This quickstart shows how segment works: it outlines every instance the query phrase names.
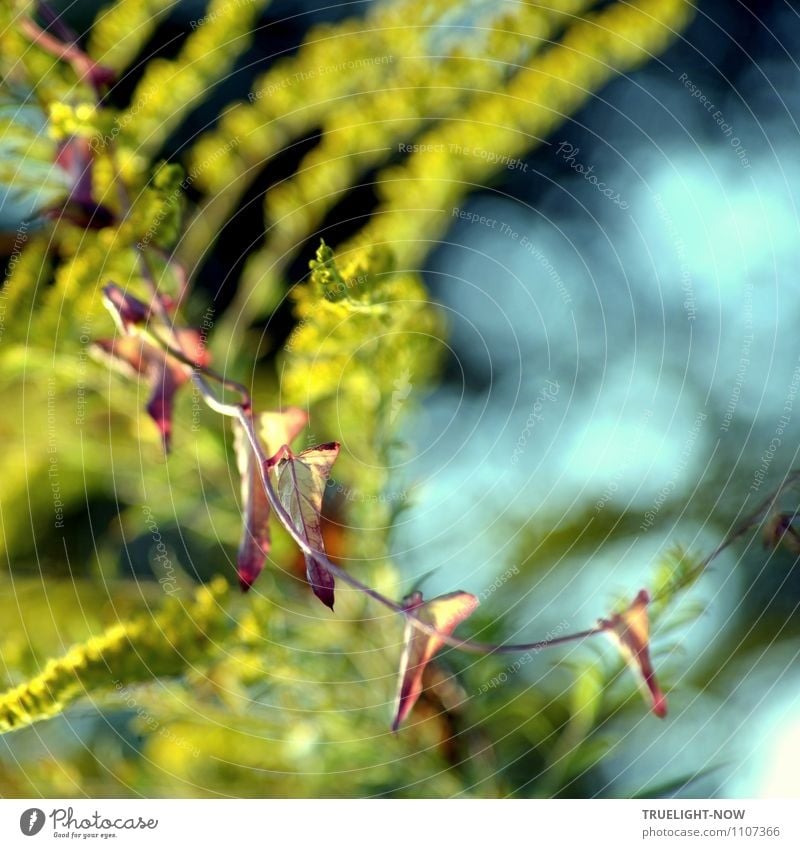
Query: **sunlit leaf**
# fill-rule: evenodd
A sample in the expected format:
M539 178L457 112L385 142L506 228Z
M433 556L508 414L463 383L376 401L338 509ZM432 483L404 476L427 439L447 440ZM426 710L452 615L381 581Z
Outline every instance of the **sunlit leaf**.
M114 319L120 331L126 335L130 334L136 326L144 325L150 317L150 308L143 302L114 283L110 283L103 288L103 302L107 309Z
M101 339L94 343L92 350L94 355L128 377L145 379L150 387L150 394L146 410L155 423L161 435L165 450L171 450L172 414L175 392L190 379L185 366L177 361L167 353L135 335L121 335L111 339ZM200 365L207 364L207 355L199 333L191 329L177 330L177 336L188 358Z
M658 686L649 653L649 622L648 607L650 600L646 590L641 590L631 605L624 612L615 614L609 619L601 619L599 623L606 631L617 646L626 662L636 675L642 686L645 697L651 703L653 712L662 719L667 713L667 705L666 698Z
M422 679L426 666L444 643L440 637L428 635L407 621L404 635L405 645L400 664L398 693L392 728L395 732L408 715L423 691ZM413 611L416 617L447 635L451 635L457 626L471 615L479 604L478 599L469 593L458 591L424 602L421 593L417 592L410 596L404 605L407 610Z
M244 518L242 535L237 558L237 569L242 590L247 592L263 569L270 549L269 505L264 489L256 456L244 430L238 422L234 421L234 443L241 480L242 506ZM303 410L293 407L284 411L266 413L256 416L255 423L258 435L268 456L272 456L284 445L289 445L307 423L307 415Z
M308 449L297 455L291 454L281 459L275 468L276 486L279 499L289 515L295 528L306 540L314 550L324 553L324 545L320 521L323 497L328 478L339 451L339 444L334 442ZM321 601L332 609L334 604L334 578L322 562L314 556L305 554L307 579L313 591Z

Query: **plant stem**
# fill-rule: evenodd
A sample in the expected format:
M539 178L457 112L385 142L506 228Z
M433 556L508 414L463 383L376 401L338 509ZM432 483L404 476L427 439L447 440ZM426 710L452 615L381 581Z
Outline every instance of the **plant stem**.
M336 577L393 612L403 616L415 627L430 636L436 637L451 646L468 652L480 654L510 653L536 651L562 644L579 641L606 631L608 627L602 625L597 628L553 639L521 644L501 645L458 639L442 632L418 618L412 611L355 578L348 572L336 565L322 552L311 546L303 535L298 531L275 491L269 476L270 459L265 453L254 427L252 413L239 407L235 418L243 429L258 461L261 481L271 507L289 534L305 554L312 557Z
M394 613L400 615L418 630L454 648L480 655L537 652L546 648L577 642L612 630L610 623L602 621L596 627L575 633L529 643L495 644L460 639L439 630L419 618L414 611L375 590L332 562L325 553L313 547L296 527L273 487L269 471L286 452L284 446L272 457L267 456L255 429L250 394L244 386L195 363L187 354L176 331L174 323L158 293L158 285L144 250L136 245L142 275L148 283L154 309L169 338L164 340L157 333L145 331L148 341L156 344L183 366L187 375L195 385L207 406L221 415L234 419L242 428L258 462L260 479L269 504L286 531L305 555L311 557L335 577ZM712 560L761 520L784 490L800 479L800 471L793 471L772 495L768 498L738 527L723 540L692 572L692 579L705 569ZM243 400L239 403L228 403L219 399L209 384L207 376L238 392ZM113 148L111 154L123 207L130 213L131 204L117 167ZM187 276L180 262L167 255L166 262L176 269L183 282L185 295Z

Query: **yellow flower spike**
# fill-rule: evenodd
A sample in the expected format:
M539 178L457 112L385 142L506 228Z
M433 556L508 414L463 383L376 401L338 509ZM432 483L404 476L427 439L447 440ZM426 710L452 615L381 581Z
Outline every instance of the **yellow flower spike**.
M331 122L332 129L347 106L344 97L355 97L350 128L351 143L332 143L330 159L341 149L372 151L359 166L339 161L348 174L333 173L334 186L349 186L357 173L380 163L377 152L387 131L379 125L367 127L365 117L374 114L379 120L406 115L419 127L425 115L443 108L458 110L460 99L467 97L472 73L477 87L492 87L507 71L502 62L515 63L541 46L540 34L552 34L563 24L565 14L581 12L592 0L562 0L541 4L515 4L512 11L494 12L487 33L482 33L473 49L478 60L471 63L472 72L462 76L451 70L450 61L423 58L436 51L430 45L432 27L447 20L448 13L460 6L455 0L439 0L435 3L416 0L378 6L364 20L313 29L296 56L278 63L254 83L249 105L239 104L223 116L217 129L205 137L214 138L216 147L232 136L241 136L241 148L228 152L217 168L204 171L197 186L215 198L198 214L209 218L204 225L191 228L181 250L186 257L195 254L219 228L212 224L223 220L247 185L243 175L318 123ZM323 202L298 230L294 216L291 223L292 233L308 234L330 205ZM320 194L311 190L315 182L307 175L297 206ZM202 144L192 153L191 169L201 164ZM256 286L262 275L259 268L245 275ZM395 128L393 138L404 139L404 130ZM458 43L449 48L454 54L464 52ZM264 253L264 265L268 266L274 254ZM507 47L508 53L494 53L495 46ZM283 245L292 239L279 236L275 239ZM495 61L483 62L483 55L491 55ZM336 102L343 108L330 109L330 102ZM279 207L270 200L271 214ZM412 134L417 130L412 126L405 131ZM514 21L511 34L504 33Z
M104 633L70 649L63 658L49 661L39 675L0 696L0 733L56 715L78 697L107 689L116 681L132 684L159 676L181 674L189 664L208 659L209 647L227 628L227 615L219 605L227 593L227 583L215 581L209 587L199 587L194 597L183 607L175 603L165 604L163 609L153 615L143 615L127 623L118 623L108 628Z
M153 155L180 120L216 82L227 74L237 58L249 43L255 20L268 0L251 0L246 4L232 3L228 0L213 0L208 5L204 17L186 40L178 56L173 60L153 59L147 64L144 75L133 93L129 109L120 116L121 138L135 148L141 156Z
M118 0L113 5L104 7L98 14L91 29L89 40L89 53L97 61L119 73L131 63L155 30L163 16L174 6L175 0Z
M492 152L518 157L531 148L556 125L591 96L591 92L616 73L627 71L663 48L688 21L694 8L690 0L642 0L633 4L615 4L571 25L560 42L534 58L510 80L505 89L478 97L456 120L442 122L420 137L421 150L411 153L402 165L378 173L378 189L382 202L368 223L344 248L384 241L395 241L399 261L417 266L433 242L449 224L451 208L471 189L469 183L484 182L506 165L476 156L465 155L448 159L447 180L437 179L437 148L455 143ZM618 34L636 32L636 40ZM414 175L426 175L426 179L414 180ZM410 208L419 210L413 215L407 214Z

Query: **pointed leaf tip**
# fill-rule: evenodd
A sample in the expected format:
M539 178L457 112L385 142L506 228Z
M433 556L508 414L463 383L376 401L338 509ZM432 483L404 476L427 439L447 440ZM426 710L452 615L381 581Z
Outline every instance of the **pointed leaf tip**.
M151 307L130 294L114 283L109 283L103 289L103 301L121 332L114 339L101 339L94 343L93 352L128 377L147 379L151 392L145 409L158 428L166 454L170 452L172 431L172 413L175 393L190 379L186 366L175 357L143 336L139 330L153 317ZM199 368L209 365L210 358L202 336L198 330L191 328L175 328L174 332L178 347L187 358ZM159 296L165 308L169 308L170 300Z
M423 691L423 675L426 667L445 642L440 637L427 634L415 626L411 621L407 621L404 636L405 643L399 670L399 680L392 731L396 732L409 714ZM469 593L456 591L425 602L420 592L413 593L404 603L405 610L413 614L420 620L446 635L451 635L458 625L468 618L479 605L478 599Z
M334 579L325 567L313 560L309 564L309 558L306 557L308 581L314 594L319 600L333 611L335 598L334 587L335 586Z
M113 339L101 339L94 343L92 350L95 355L130 379L145 378L150 388L150 395L146 407L147 413L154 422L161 436L165 450L169 451L171 444L173 399L178 389L189 379L182 366L162 351L136 336L118 336Z
M650 600L648 592L643 589L638 594L631 605L621 613L616 613L609 619L600 619L599 624L614 642L628 665L636 674L646 700L650 702L652 711L659 719L667 716L667 701L657 682L650 656L649 647L650 640L648 607Z
M296 529L312 549L324 554L325 550L321 522L322 504L327 481L339 451L339 443L331 442L282 458L274 468L278 497ZM333 609L335 580L320 559L305 553L306 571L307 580L315 595L327 606Z

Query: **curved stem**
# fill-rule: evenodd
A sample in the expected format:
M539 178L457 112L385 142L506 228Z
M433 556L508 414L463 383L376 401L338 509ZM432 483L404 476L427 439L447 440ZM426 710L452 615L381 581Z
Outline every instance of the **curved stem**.
M335 577L394 613L400 615L416 629L438 639L443 643L466 652L485 655L536 652L547 648L580 641L606 632L611 628L609 624L601 621L597 627L571 634L529 643L495 644L457 638L421 620L414 612L362 582L331 561L324 552L315 549L297 529L274 489L268 472L284 453L283 446L273 458L266 455L255 429L249 392L241 385L198 365L187 355L175 330L174 323L159 296L156 280L143 251L137 247L141 267L145 278L149 284L155 308L171 339L165 340L153 333L148 334L151 339L182 365L206 404L217 413L236 420L243 429L258 462L260 479L269 504L285 529L303 553L315 559ZM698 566L691 574L704 570L711 561L764 517L783 491L800 479L800 469L790 474L778 490L768 498L738 527L723 540ZM227 403L219 399L207 381L207 376L239 392L242 398L242 403ZM127 199L122 187L123 198Z
M251 408L251 397L249 392L243 384L225 377L206 366L200 366L187 355L179 337L175 330L174 322L158 294L158 286L144 250L137 246L136 249L143 275L147 281L151 291L153 305L158 316L162 323L169 332L172 341L165 341L156 334L150 331L151 340L155 342L178 361L187 366L192 368L196 374L201 374L218 382L226 388L236 391L242 397L242 406L246 409ZM220 404L212 394L216 404L214 408L217 412L221 412ZM232 416L230 411L221 413ZM172 264L172 260L166 259L168 263Z
M758 526L767 517L782 494L800 482L800 468L788 473L780 485L766 498L707 555L692 568L684 578L670 588L669 592L673 593L682 589L689 585L704 572L711 562L749 531ZM654 602L659 601L668 592L667 590L653 597Z
M198 365L188 356L175 329L173 318L169 314L158 292L158 285L143 248L135 246L143 276L148 284L154 309L170 338L166 341L151 333L151 337L183 366L187 375L195 385L207 406L222 415L237 420L244 430L258 462L261 481L270 505L286 530L304 553L314 558L337 578L393 612L403 616L412 626L450 646L467 652L486 655L538 651L546 648L578 641L606 632L610 628L602 623L595 628L564 636L528 643L501 645L459 639L439 630L418 618L412 611L362 582L332 562L324 553L313 548L296 528L272 486L268 471L276 457L267 457L255 430L250 394L244 386ZM117 165L115 148L111 146L109 151L120 201L126 213L130 213L132 205ZM226 403L218 398L207 381L207 376L238 392L242 399L242 403ZM167 263L179 269L178 275L185 293L188 278L180 263L166 256Z
M240 407L235 417L244 430L258 462L262 484L271 507L288 533L304 553L314 558L337 578L394 612L403 616L415 627L430 636L434 636L450 646L472 653L487 654L529 652L581 640L605 632L609 628L604 625L577 633L530 643L499 645L460 639L438 630L420 619L410 610L357 579L348 572L336 565L322 552L314 548L297 529L274 489L267 470L270 462L263 449L253 424L252 414Z

